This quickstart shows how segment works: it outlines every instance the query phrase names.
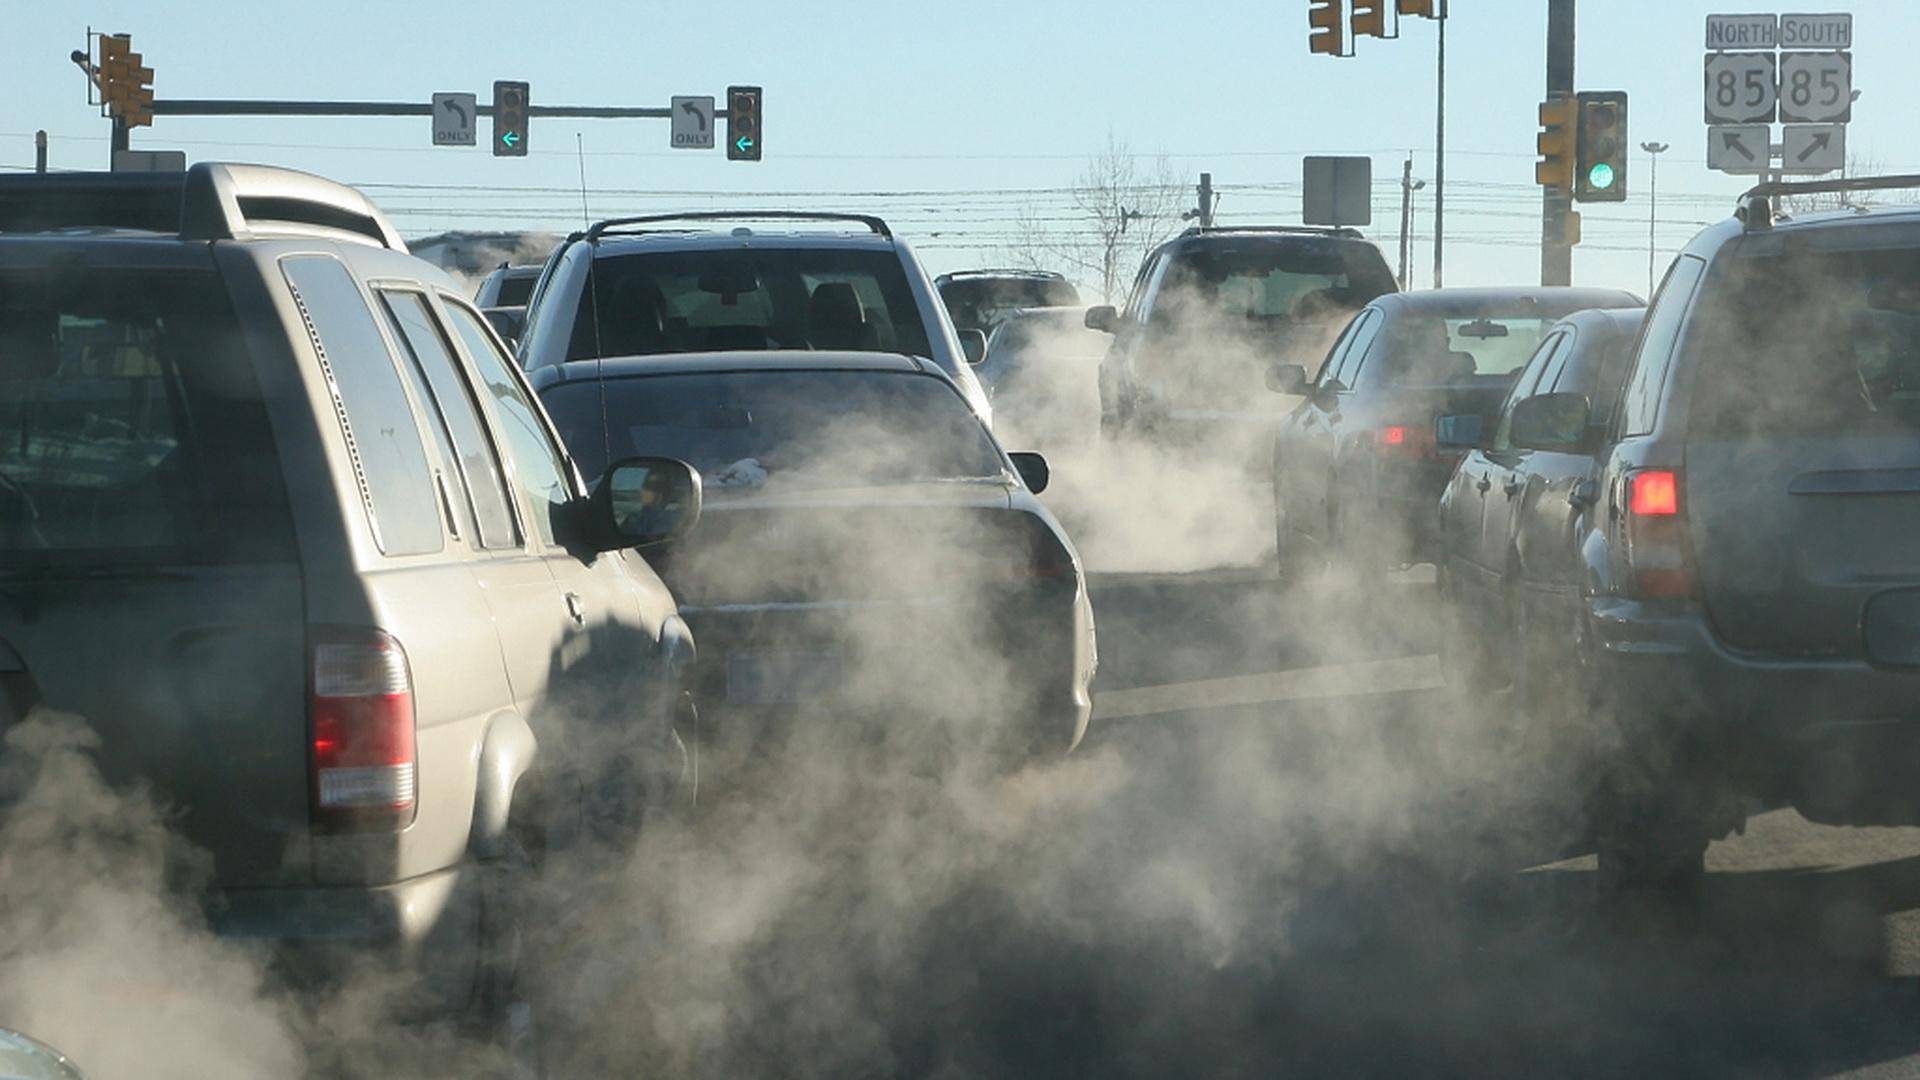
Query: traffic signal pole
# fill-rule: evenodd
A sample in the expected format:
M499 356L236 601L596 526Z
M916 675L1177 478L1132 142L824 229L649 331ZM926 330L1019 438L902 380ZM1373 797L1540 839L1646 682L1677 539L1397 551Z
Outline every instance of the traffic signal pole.
M1572 246L1569 242L1568 216L1572 208L1572 191L1548 187L1543 189L1541 258L1540 282L1544 286L1571 285ZM1546 67L1546 98L1573 97L1575 83L1575 0L1548 0Z
M1440 0L1438 15L1438 27L1436 113L1436 147L1434 185L1434 221L1433 288L1443 288L1444 192L1445 170L1445 97L1447 0Z

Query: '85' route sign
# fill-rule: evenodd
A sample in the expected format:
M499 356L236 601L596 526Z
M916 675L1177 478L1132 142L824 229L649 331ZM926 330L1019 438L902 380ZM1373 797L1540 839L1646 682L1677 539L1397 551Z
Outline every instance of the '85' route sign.
M1852 53L1844 52L1786 52L1781 54L1779 74L1779 112L1781 121L1792 123L1844 123L1850 120L1852 96Z

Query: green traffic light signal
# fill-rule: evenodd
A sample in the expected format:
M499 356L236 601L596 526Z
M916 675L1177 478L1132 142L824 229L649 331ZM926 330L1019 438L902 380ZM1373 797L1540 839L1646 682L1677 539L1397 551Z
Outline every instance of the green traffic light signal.
M1603 162L1591 167L1588 176L1588 182L1590 187L1597 190L1606 190L1613 185L1615 178L1615 171L1611 165Z

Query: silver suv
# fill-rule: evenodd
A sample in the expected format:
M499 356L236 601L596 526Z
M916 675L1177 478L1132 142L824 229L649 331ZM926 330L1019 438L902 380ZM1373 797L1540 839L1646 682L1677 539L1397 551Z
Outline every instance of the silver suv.
M385 957L418 957L430 988L461 1002L504 969L499 905L481 900L581 805L582 761L615 762L635 807L665 800L681 768L673 726L692 643L663 584L629 548L682 529L698 511L698 480L685 465L655 459L618 463L591 497L508 353L447 275L409 255L385 217L357 192L309 175L254 166L201 164L184 174L11 176L0 187L0 731L45 708L79 716L98 733L97 761L109 780L147 782L212 862L211 916L218 931L291 945L284 955L330 969L340 946L387 946Z
M806 349L891 352L929 359L953 380L978 415L990 424L991 406L970 365L984 358L985 338L978 330L957 333L938 292L908 245L876 216L781 211L656 215L605 220L569 237L551 254L528 306L518 358L529 372L577 360L677 353ZM685 223L768 220L858 224L861 231L761 231L742 225L725 232L687 228Z

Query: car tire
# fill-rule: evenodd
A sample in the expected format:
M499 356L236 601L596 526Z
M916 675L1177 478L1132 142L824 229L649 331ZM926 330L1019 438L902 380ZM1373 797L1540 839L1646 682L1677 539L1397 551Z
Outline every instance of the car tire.
M1292 528L1284 497L1276 480L1274 487L1274 513L1276 577L1280 585L1294 585L1307 578L1315 568L1312 553L1305 538Z
M530 973L531 950L527 931L532 922L531 909L536 900L538 873L519 837L509 829L500 853L479 863L482 954L471 1020L500 1053L500 1080L535 1080L546 1075L542 1038L540 991Z

